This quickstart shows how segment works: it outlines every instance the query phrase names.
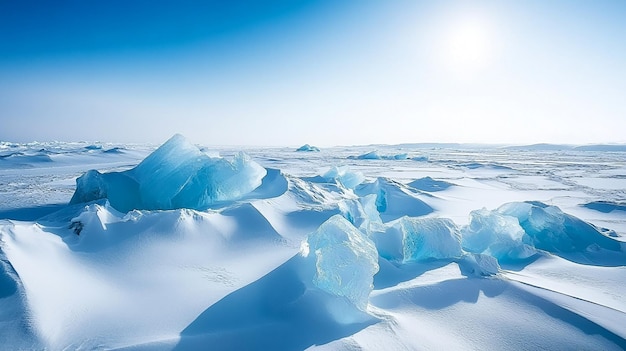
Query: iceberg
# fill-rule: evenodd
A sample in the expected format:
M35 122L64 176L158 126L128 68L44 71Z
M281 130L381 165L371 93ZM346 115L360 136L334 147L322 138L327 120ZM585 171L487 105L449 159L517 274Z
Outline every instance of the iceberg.
M236 200L249 193L260 186L267 172L264 168L242 153L238 153L232 160L216 157L210 157L188 141L182 135L176 134L134 168L123 172L101 173L95 170L90 170L77 179L77 188L69 204L88 202L107 198L112 207L124 213L132 209L165 210L183 208L202 210L220 202Z
M500 214L515 217L527 235L525 242L537 248L551 252L582 252L599 248L614 251L622 251L620 242L606 236L594 226L578 218L563 212L557 207L544 204L540 202L515 202L502 205L497 210Z
M305 144L296 150L296 151L301 152L319 152L320 150L318 147L307 144Z
M496 211L490 211L485 208L470 212L470 220L469 224L461 229L462 237L462 246L464 250L479 254L487 254L492 256L501 261L524 259L536 254L536 250L532 247L524 243L526 234L516 217L504 215Z
M377 250L373 242L356 228L347 220L340 215L334 215L321 225L316 231L309 235L303 244L302 255L306 257L312 257L315 261L315 275L312 283L318 288L332 295L344 297L361 310L366 311L369 297L373 287L373 277L379 270Z
M463 253L461 246L461 237L458 229L452 220L444 218L421 218L403 217L390 225L385 232L376 232L372 234L372 239L375 243L381 257L395 262L406 263L424 261L434 259L447 259L460 257Z
M321 176L327 181L336 181L348 189L353 189L365 181L365 176L360 172L356 171L352 171L346 166L334 166Z

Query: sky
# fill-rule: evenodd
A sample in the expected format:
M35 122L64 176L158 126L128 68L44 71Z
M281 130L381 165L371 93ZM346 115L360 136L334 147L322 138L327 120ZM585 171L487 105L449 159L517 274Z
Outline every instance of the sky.
M307 143L319 146L437 142L526 144L538 143L626 143L626 1L533 0L519 1L320 0L230 1L95 0L25 1L0 0L0 140L17 142L52 141L163 142L176 132L204 145L297 146Z

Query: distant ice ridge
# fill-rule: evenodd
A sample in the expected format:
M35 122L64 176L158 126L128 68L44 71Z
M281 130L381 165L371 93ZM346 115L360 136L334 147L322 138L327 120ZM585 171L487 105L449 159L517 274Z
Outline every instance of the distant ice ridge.
M376 150L357 156L349 156L348 159L373 160L405 160L409 158L407 153L403 153L392 155L382 155L377 151Z
M95 170L90 170L77 179L77 188L70 202L72 204L107 198L114 209L124 212L134 209L163 210L181 208L204 209L216 203L238 199L260 186L267 171L243 153L237 153L232 161L218 157L210 157L185 139L182 135L176 134L131 170L120 172L101 173Z
M378 260L378 254L374 243L347 220L339 215L335 215L322 224L316 231L309 235L302 249L302 255L306 257L314 257L316 270L313 282L319 289L336 296L342 296L346 298L358 308L364 312L367 308L368 300L373 287L373 276L379 271Z
M320 150L318 147L307 144L304 144L304 145L297 149L296 151L301 152L319 152Z

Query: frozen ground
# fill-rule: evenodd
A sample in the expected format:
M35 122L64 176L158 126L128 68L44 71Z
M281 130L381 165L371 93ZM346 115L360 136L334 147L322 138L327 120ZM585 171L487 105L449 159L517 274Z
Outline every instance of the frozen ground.
M446 145L363 146L323 149L318 152L296 152L296 148L242 150L268 172L258 189L229 201L203 201L203 208L121 212L104 199L68 205L76 189L76 179L90 169L129 175L157 146L78 143L0 144L0 346L7 349L257 350L280 349L365 350L502 350L545 349L623 350L626 342L626 152L590 151L579 149L547 150ZM200 148L214 160L218 154L231 160L241 149ZM183 187L198 180L195 169Z

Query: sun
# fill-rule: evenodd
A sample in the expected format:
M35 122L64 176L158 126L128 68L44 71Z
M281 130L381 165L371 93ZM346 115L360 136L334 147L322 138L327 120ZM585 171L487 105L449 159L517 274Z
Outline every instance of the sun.
M456 21L446 31L442 40L443 52L443 58L449 68L455 71L467 72L476 71L481 69L488 65L492 52L492 36L487 23L478 19L464 19L466 20Z

